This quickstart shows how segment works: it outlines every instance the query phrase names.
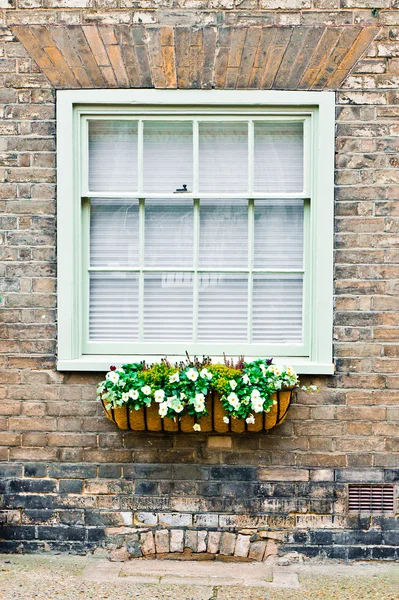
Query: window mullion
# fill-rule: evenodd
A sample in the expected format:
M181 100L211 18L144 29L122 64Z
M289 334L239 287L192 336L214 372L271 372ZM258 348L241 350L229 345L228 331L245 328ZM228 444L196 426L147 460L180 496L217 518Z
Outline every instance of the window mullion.
M249 194L252 198L253 195L254 187L254 123L251 118L248 123L248 184Z
M84 344L89 338L90 297L90 274L89 270L91 261L90 254L90 199L86 197L82 199L82 242L83 276L82 290L83 306L81 313L82 331L80 331L80 337ZM80 342L80 348L82 345Z
M254 256L254 200L249 198L248 205L248 274L248 317L247 315L248 323L247 322L248 330L248 343L252 343L252 320L253 286L253 278Z
M138 159L137 157L138 163L138 190L139 196L143 196L143 179L144 157L144 146L143 121L141 118L138 123Z
M198 119L194 119L193 122L193 194L198 195L199 187L199 126Z
M144 246L145 238L145 202L144 198L140 198L139 203L139 266L140 270L139 275L139 340L141 343L144 339L144 266L145 262L144 258L145 244Z
M198 296L199 292L199 276L198 272L199 262L199 238L200 230L199 232L200 222L200 200L195 198L194 203L194 264L193 299L193 341L197 343L198 335L198 308L199 300Z

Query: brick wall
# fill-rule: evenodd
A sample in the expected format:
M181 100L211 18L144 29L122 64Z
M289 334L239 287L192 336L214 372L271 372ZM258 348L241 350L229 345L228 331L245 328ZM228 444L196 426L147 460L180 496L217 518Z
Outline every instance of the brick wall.
M397 558L398 503L395 517L348 515L346 499L348 482L399 482L399 158L399 11L395 0L309 0L239 0L160 2L133 0L0 0L0 116L0 205L1 241L0 414L0 434L2 551L68 550L79 551L103 545L120 556L183 551L262 559L280 548L352 558ZM286 422L268 435L255 434L231 437L121 433L105 418L95 398L95 387L103 374L56 372L55 367L56 338L55 191L55 111L53 86L10 29L18 25L181 25L198 32L198 26L237 27L279 25L380 26L380 32L337 91L335 284L336 298L334 341L337 371L334 377L303 378L304 383L316 384L322 390L314 395L298 392ZM373 17L370 7L379 8Z

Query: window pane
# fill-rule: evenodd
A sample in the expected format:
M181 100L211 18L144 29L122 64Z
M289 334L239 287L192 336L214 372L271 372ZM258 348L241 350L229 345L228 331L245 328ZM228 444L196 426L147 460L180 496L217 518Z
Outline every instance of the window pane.
M198 275L199 279L198 329L198 340L203 341L227 342L238 341L247 341L247 335L248 279L247 275L237 274L203 273Z
M232 123L209 122L199 124L199 188L201 192L235 193L246 192L248 187L248 124L244 122Z
M200 238L199 261L200 267L248 267L248 202L244 200L202 199L200 205Z
M160 200L146 200L145 205L145 266L163 267L172 267L193 266L193 242L194 238L193 215L193 201L181 199L164 199Z
M173 193L178 189L182 189L183 185L187 185L187 190L192 192L193 172L193 159L192 122L144 122L144 190L148 193Z
M193 273L170 272L161 274L151 273L145 275L144 284L144 341L181 341L192 340L193 314Z
M92 199L90 214L90 266L138 266L139 260L139 233L138 200L108 199Z
M95 340L138 341L138 278L137 274L117 273L90 273L89 327L89 340Z
M138 189L138 165L137 161L138 151L137 122L131 121L89 121L89 190L94 191L130 192Z
M303 124L296 122L277 123L273 122L255 122L254 127L254 163L255 167L254 180L254 188L256 192L276 192L280 193L299 192L303 190Z
M253 322L252 327L253 341L265 343L270 342L280 343L289 342L302 342L302 312L303 280L302 275L294 274L283 274L279 275L265 274L255 274L253 286Z
M254 268L282 268L301 269L303 265L304 221L304 203L300 200L291 201L281 200L255 200L254 251Z

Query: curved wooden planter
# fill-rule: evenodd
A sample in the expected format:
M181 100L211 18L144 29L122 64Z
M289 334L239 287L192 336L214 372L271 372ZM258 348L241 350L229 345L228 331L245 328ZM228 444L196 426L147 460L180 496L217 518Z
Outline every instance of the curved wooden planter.
M138 410L130 409L126 406L107 410L104 401L102 401L106 416L117 425L119 429L124 430L156 432L172 432L195 433L193 426L197 422L201 427L201 432L229 433L258 432L264 430L269 430L283 422L291 402L293 388L286 388L275 393L271 398L277 402L268 413L255 413L255 424L247 424L243 419L231 419L226 424L223 419L227 415L220 401L220 395L214 391L207 396L206 404L208 416L197 419L186 414L180 419L161 418L158 412L158 404L153 404L150 408L143 407Z

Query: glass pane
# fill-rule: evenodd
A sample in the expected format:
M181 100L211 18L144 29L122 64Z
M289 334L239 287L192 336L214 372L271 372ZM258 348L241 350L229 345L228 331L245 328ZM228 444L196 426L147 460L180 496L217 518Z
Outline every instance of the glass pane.
M237 341L247 341L247 335L248 279L247 275L237 274L201 273L199 276L198 323L198 341L228 342Z
M253 313L252 336L253 342L270 343L302 342L302 314L303 280L302 275L294 274L255 274L253 286Z
M248 200L230 200L202 199L200 205L200 238L199 261L200 267L225 267L246 268L248 264Z
M193 314L193 273L170 272L161 274L157 273L151 273L145 274L144 285L144 341L181 341L192 340Z
M131 192L138 189L138 149L137 122L131 121L89 121L89 190L94 191Z
M90 214L90 266L129 266L134 267L139 265L139 233L138 200L110 199L92 199Z
M301 192L304 186L303 169L303 124L299 122L287 122L283 123L269 122L255 122L254 127L254 188L256 192L276 192L280 193L295 192Z
M209 122L199 124L199 188L201 192L214 193L235 193L246 192L248 188L248 123L244 122Z
M144 122L144 190L148 193L173 193L178 189L183 189L183 185L187 185L187 191L192 191L193 173L193 139L191 122L151 122Z
M89 325L89 339L99 341L103 340L124 341L138 341L138 302L139 294L138 275L128 273L90 273Z
M145 200L145 266L162 267L179 267L186 266L193 267L193 243L194 237L193 214L193 200L177 199L164 199L160 200Z
M304 221L304 202L300 200L291 201L279 200L255 200L254 251L254 268L264 268L301 269L303 265Z

